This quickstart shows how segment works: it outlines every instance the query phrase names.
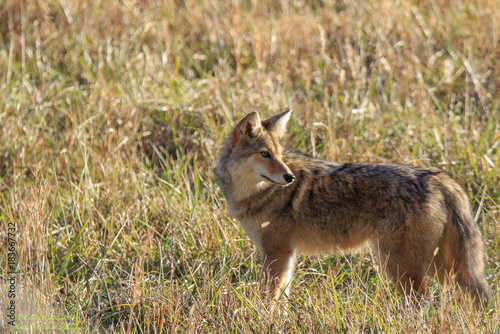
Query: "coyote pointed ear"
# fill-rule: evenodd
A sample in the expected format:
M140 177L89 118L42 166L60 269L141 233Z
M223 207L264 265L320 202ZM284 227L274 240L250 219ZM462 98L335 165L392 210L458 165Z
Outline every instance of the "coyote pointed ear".
M248 139L256 137L259 133L261 129L261 122L259 114L256 112L252 112L243 118L236 126L233 131L231 135L231 145L233 146L237 143L239 138L243 137Z
M261 122L259 114L256 112L252 112L240 121L240 132L244 135L251 138L256 137L259 133L261 129Z
M282 138L286 131L286 125L290 117L291 113L291 109L286 110L286 111L262 121L262 124L267 130L272 131L279 137L277 138Z

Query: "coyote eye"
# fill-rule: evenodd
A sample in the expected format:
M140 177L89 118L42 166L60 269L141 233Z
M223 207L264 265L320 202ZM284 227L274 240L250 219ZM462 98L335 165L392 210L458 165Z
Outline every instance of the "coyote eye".
M264 158L268 158L270 157L270 153L267 151L262 151L261 154Z

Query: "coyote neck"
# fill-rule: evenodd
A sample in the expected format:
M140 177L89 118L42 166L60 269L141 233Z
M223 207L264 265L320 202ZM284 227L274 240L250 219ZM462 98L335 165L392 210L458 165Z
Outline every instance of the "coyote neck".
M238 218L244 215L248 215L252 212L261 209L269 199L270 195L275 193L280 187L263 181L257 182L246 182L245 177L242 175L234 174L230 176L231 180L227 184L223 192L227 194L229 199L228 202L229 210L231 215Z

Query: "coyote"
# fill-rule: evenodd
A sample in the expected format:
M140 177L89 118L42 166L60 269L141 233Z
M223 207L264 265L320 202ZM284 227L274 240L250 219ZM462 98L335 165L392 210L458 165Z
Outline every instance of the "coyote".
M302 252L321 254L344 250L352 250L369 244L386 273L401 293L425 292L425 276L437 275L442 284L453 275L457 283L478 303L486 303L492 294L484 275L485 256L481 233L471 214L471 207L466 194L456 182L441 170L434 168L419 168L397 164L359 163L334 163L283 150L280 142L291 114L289 110L261 121L258 112L252 112L242 119L231 132L219 158L216 173L221 190L227 201L230 214L237 218L246 233L258 247L262 256L262 282L267 288L267 295L274 299L287 291L293 271L296 254Z

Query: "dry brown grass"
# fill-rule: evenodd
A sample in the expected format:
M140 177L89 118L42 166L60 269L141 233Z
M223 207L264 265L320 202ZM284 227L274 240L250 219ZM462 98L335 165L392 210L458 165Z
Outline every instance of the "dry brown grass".
M0 215L3 226L16 221L19 264L28 273L41 305L56 305L50 312L85 332L103 331L158 332L498 332L500 315L498 308L500 217L499 165L500 127L499 3L495 1L401 1L158 1L6 0L0 4ZM213 170L221 143L234 122L250 110L268 115L292 106L294 114L285 146L335 161L394 161L423 166L439 166L456 178L467 189L488 248L488 280L497 293L488 311L473 310L447 287L432 286L429 305L417 308L397 294L373 265L370 253L321 259L303 256L297 268L292 296L273 309L261 301L255 283L259 264L255 249L229 215L214 179ZM0 250L0 273L5 273L7 258ZM8 236L0 229L2 245Z

